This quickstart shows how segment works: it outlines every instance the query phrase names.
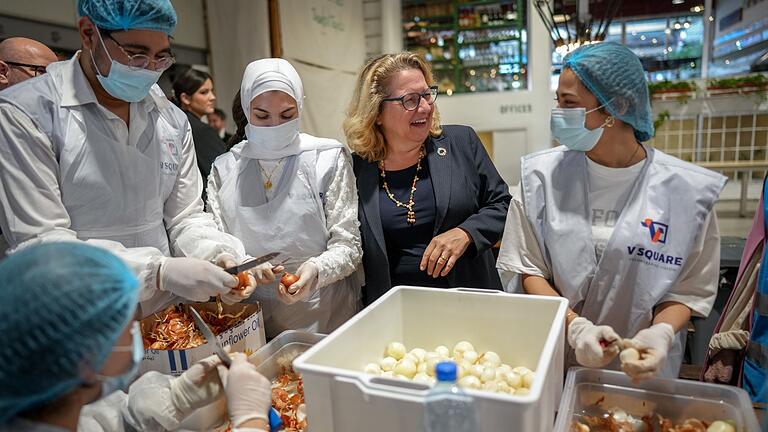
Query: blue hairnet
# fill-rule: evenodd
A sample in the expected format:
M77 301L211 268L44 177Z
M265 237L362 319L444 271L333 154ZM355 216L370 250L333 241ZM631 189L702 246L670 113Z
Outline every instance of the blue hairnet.
M79 16L88 16L99 29L127 31L133 29L154 30L164 32L171 36L175 28L177 20L177 16L170 0L78 0L77 6Z
M654 136L653 120L645 74L639 58L628 48L615 42L603 42L580 47L564 57L564 66L570 68L587 88L607 110L610 114L633 127L636 138L640 141L646 141Z
M137 305L139 292L137 279L123 262L106 250L80 243L63 242L34 246L14 254L0 262L0 425L8 421L23 411L43 405L65 394L82 384L81 372L99 372L118 338L133 317Z

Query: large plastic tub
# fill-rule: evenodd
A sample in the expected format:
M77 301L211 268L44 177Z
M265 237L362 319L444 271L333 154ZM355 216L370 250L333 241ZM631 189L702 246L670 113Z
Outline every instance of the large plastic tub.
M738 432L758 432L760 428L748 395L742 388L691 381L655 378L643 381L637 385L633 384L628 376L621 372L595 369L573 368L569 370L555 428L555 432L569 432L574 416L586 411L595 416L597 406L607 410L617 407L637 418L651 414L659 414L679 424L688 418L695 418L710 423L716 420L734 420Z
M479 352L490 350L497 352L506 364L523 366L536 371L536 378L528 396L515 396L468 390L474 398L474 407L479 431L487 432L510 431L551 431L555 413L562 389L564 353L564 321L568 302L561 298L507 294L502 292L459 288L448 290L413 287L396 287L295 360L293 366L302 375L308 412L308 421L312 432L360 432L422 431L427 386L402 380L370 376L362 372L365 364L379 360L388 342L401 341L410 349L414 347L432 348L438 345L452 346L462 340L470 341Z

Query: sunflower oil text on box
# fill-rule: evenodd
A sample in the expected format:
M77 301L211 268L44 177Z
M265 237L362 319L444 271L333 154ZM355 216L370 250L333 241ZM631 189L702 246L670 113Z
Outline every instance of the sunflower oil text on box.
M256 351L266 343L264 328L263 315L259 304L240 305L223 305L223 314L234 314L244 310L243 315L247 316L241 323L217 335L222 346L230 346L230 352ZM186 350L166 350L146 349L139 368L139 374L153 371L176 376L180 375L195 363L215 353L210 344L206 344ZM200 311L208 311L216 313L217 309L216 303L197 303L189 305ZM157 317L153 315L142 320L142 328L150 328Z

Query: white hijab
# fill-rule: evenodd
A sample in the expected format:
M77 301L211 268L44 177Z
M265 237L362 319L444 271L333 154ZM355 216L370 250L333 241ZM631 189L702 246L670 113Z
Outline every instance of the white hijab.
M268 58L252 62L246 67L241 84L241 106L249 122L245 129L247 139L232 148L232 152L246 158L259 159L278 159L298 154L310 150L343 147L341 143L335 140L313 139L314 137L300 133L300 119L304 96L302 82L296 70L288 61L278 58ZM250 123L251 103L254 98L268 91L281 91L292 97L297 103L298 114L295 119L277 126L269 127L258 127Z

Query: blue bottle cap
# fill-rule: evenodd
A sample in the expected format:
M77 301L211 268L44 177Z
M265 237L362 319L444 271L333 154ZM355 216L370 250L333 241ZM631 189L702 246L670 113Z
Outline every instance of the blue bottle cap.
M436 375L438 381L442 381L455 382L457 378L457 366L454 362L450 361L445 361L437 364L435 369Z

